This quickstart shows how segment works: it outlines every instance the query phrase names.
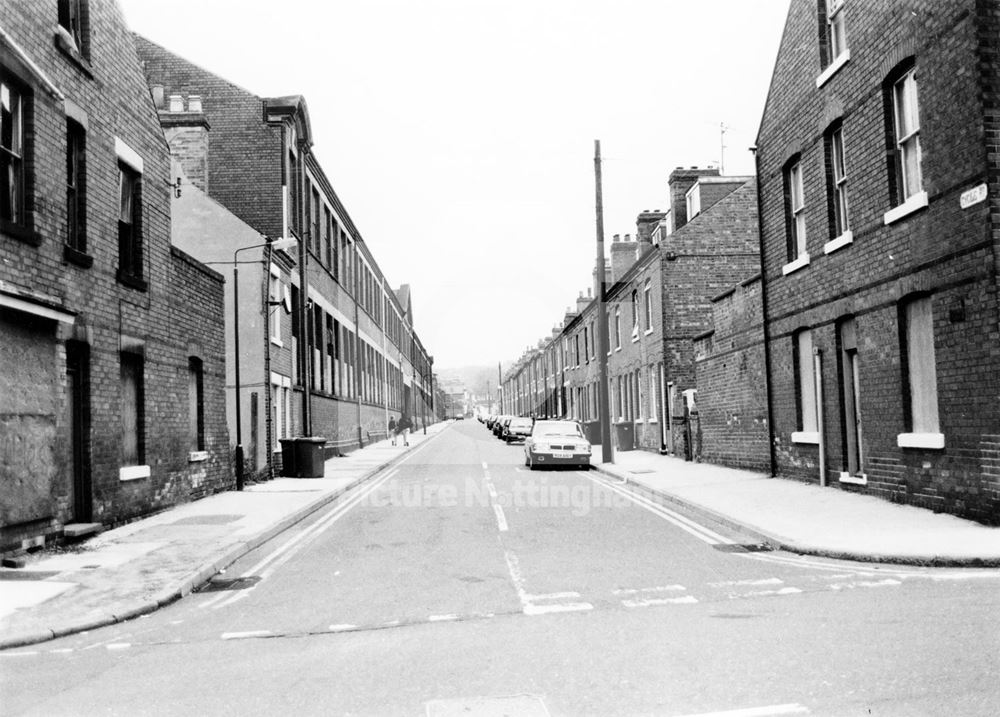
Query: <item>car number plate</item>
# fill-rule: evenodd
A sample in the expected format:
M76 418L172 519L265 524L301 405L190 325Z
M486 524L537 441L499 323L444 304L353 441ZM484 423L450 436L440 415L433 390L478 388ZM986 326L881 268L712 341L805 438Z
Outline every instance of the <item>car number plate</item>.
M572 452L566 451L553 451L553 458L570 458L573 456Z

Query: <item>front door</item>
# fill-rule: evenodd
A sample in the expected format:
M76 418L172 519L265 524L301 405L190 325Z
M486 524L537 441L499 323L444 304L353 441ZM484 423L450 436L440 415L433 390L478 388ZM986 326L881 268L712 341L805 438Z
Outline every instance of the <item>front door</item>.
M71 432L71 441L68 470L70 474L73 500L73 517L76 522L92 522L92 489L90 477L90 467L88 462L87 439L89 430L88 369L88 353L86 345L76 342L67 342L67 374L65 404L67 413L66 420Z

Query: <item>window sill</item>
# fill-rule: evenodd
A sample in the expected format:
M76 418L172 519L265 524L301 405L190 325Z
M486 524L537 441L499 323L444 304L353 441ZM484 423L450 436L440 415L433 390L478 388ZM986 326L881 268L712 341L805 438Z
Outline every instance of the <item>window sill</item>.
M797 431L791 433L791 441L794 443L819 445L819 433L816 431Z
M202 462L207 461L209 457L209 453L206 451L193 451L189 453L188 462L191 463Z
M902 433L897 435L897 443L900 448L914 448L936 450L940 450L945 448L945 441L944 434L940 433Z
M839 472L839 482L858 485L867 485L867 477L864 473L855 475L848 472Z
M617 346L615 349L615 352L618 352L622 350L622 348L621 346Z
M653 328L651 327L642 332L645 334L643 335L649 335L653 333Z
M832 240L823 245L823 250L824 254L830 254L840 249L853 243L853 232L849 230Z
M137 480L151 477L151 469L149 465L136 465L121 467L119 471L119 480L123 482Z
M54 39L56 46L64 56L90 79L94 79L93 71L88 60L83 57L73 40L65 29L60 26L57 26Z
M657 424L658 422L658 420L654 418L655 419L651 419L647 422L650 424Z
M827 66L816 79L816 87L819 88L826 84L850 59L850 49L844 51Z
M148 290L148 283L141 278L124 272L120 269L117 274L117 278L119 282L134 289L144 292Z
M32 246L37 247L41 245L42 239L40 234L23 225L0 219L0 232L6 235L19 240Z
M284 348L284 345L282 341L271 336L270 340L271 344L279 347L280 348Z
M782 274L786 276L799 270L809 265L810 261L810 257L808 253L803 253L794 260L786 264L782 268Z
M91 268L94 260L93 257L85 252L68 245L64 245L64 259L68 262L84 268Z
M889 225L923 208L928 206L928 196L926 191L921 191L911 196L902 204L886 212L883 217L885 225Z

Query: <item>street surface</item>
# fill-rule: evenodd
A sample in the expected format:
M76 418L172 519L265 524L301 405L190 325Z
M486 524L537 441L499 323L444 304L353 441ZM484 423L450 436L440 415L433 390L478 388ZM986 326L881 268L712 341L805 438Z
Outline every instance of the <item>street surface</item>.
M4 715L156 714L563 715L996 715L1000 704L999 570L926 569L835 561L754 550L753 540L652 503L593 471L528 471L521 448L500 443L477 421L462 421L412 452L404 461L235 563L206 588L151 615L100 630L0 653L0 709Z

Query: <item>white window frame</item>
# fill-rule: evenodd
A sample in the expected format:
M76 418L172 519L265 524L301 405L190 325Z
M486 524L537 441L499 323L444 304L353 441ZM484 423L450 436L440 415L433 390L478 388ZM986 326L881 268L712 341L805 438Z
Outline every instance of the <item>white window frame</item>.
M847 182L846 161L844 145L843 124L835 128L830 134L830 148L831 170L833 185L833 200L836 235L838 238L850 231L849 208L847 193Z
M792 433L792 441L796 443L818 443L818 420L816 394L816 387L813 356L813 341L812 330L807 328L801 330L793 335L796 359L795 368L795 379L798 384L796 395L797 403L799 430Z
M826 22L830 53L831 65L848 51L844 13L845 0L826 0L827 18Z
M788 168L788 178L790 198L789 210L791 214L790 223L795 251L795 260L807 254L807 232L805 212L803 170L802 162L800 159Z
M691 221L696 216L701 213L700 190L700 183L696 181L685 193L685 202L687 217L687 221Z
M653 329L652 322L651 287L651 279L646 279L643 290L644 300L644 308L645 328L644 333L647 334L651 333Z
M897 442L900 447L935 449L944 448L944 437L940 430L938 407L937 378L933 318L933 297L925 296L909 300L904 307L903 318L907 356L907 380L910 399L910 432L897 435Z
M615 350L617 351L622 349L621 341L621 320L620 309L616 307L615 312L615 337L616 341Z
M281 317L283 309L280 305L269 303L268 309L270 316L270 323L271 329L269 338L272 344L283 347L283 343L281 337ZM283 298L282 294L283 288L280 271L272 264L270 271L269 292L269 302L278 302L282 302Z
M909 70L893 84L892 93L895 146L898 154L899 177L901 181L901 198L904 202L923 191L921 160L918 90L916 78L916 67ZM909 159L912 159L912 171L908 171Z

